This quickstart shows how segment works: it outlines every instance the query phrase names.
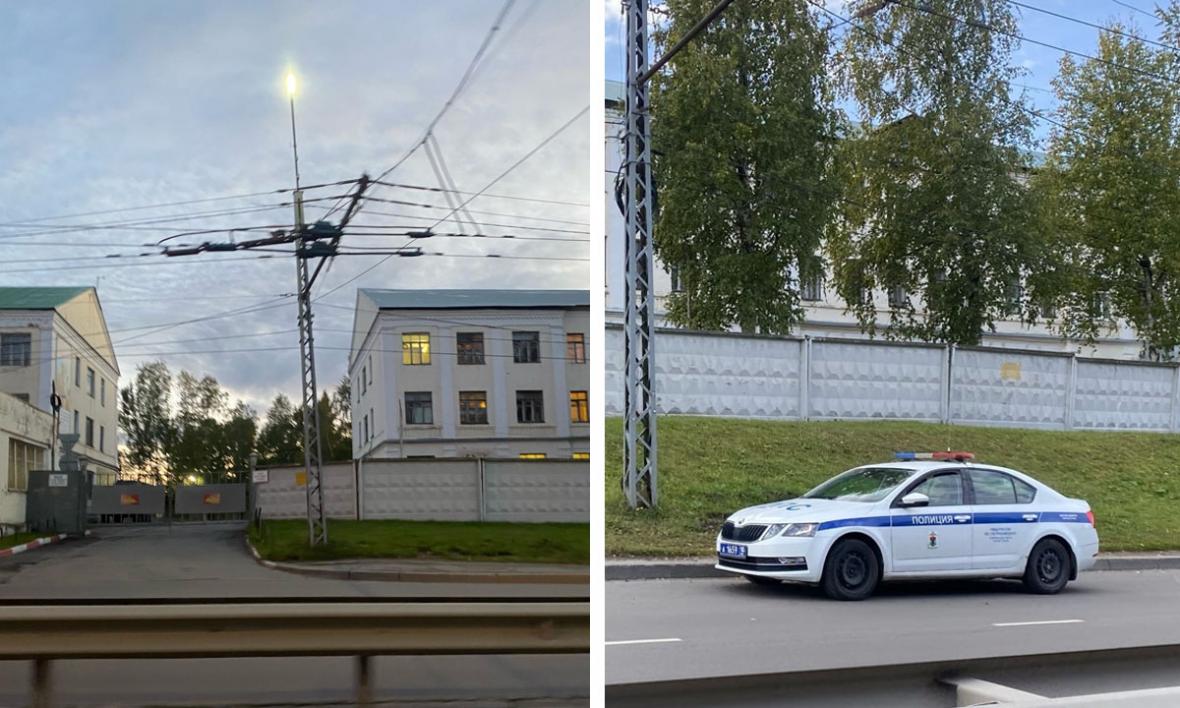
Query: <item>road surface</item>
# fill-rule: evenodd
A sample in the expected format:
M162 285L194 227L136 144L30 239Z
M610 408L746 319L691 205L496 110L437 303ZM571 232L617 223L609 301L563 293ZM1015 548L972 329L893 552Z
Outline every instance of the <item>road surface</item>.
M1054 652L1180 642L1180 571L1087 572L1058 596L1027 595L1019 583L999 581L883 585L878 595L864 602L838 602L827 599L817 589L791 586L764 588L739 579L668 580L607 582L606 679L608 684L742 675L1044 652Z
M489 597L586 597L587 587L579 585L400 583L315 578L268 569L256 563L244 545L242 524L179 524L138 527L109 527L96 530L91 537L0 559L0 603L8 599L71 599L336 598ZM57 697L63 704L96 706L180 703L219 703L226 704L345 701L351 696L354 666L348 658L238 659L89 661L55 662L53 671ZM427 702L477 699L496 706L512 701L542 701L539 705L584 705L589 692L588 656L544 656L382 657L375 659L376 697ZM26 705L30 664L26 662L0 662L0 705Z

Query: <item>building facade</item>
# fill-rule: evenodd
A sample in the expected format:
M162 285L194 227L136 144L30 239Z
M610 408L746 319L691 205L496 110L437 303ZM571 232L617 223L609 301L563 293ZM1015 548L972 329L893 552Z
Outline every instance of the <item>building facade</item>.
M589 449L589 292L572 290L395 290L359 289L348 370L352 389L353 458L357 459L429 457L544 458L585 458Z
M25 497L29 471L46 469L49 462L49 448L53 430L52 415L10 394L0 393L0 534L6 534L21 528L25 522L26 508Z
M44 442L55 441L47 461L51 464L59 458L60 447L56 442L57 434L74 433L80 435L75 451L88 462L87 468L95 473L95 484L113 484L119 467L117 445L119 369L96 290L92 287L2 287L0 291L0 391L23 401L48 414L53 413L52 398L56 393L61 402L58 416Z
M614 179L622 164L623 135L624 85L618 82L606 81L605 177L606 205L605 262L605 306L607 323L622 323L624 306L624 220L615 203ZM996 331L983 333L981 344L985 346L1076 353L1083 356L1119 359L1139 359L1144 347L1126 322L1112 322L1111 327L1090 346L1065 338L1042 323L1029 325L1014 317L996 322ZM849 311L845 302L828 286L830 276L800 286L804 320L792 334L813 337L866 338L854 314ZM672 326L663 319L668 296L682 289L675 272L656 260L654 272L654 294L657 326ZM888 329L890 304L893 298L906 297L904 292L878 290L871 293L878 312L877 331ZM1020 297L1020 287L1013 287L1013 296ZM916 303L920 315L922 304Z

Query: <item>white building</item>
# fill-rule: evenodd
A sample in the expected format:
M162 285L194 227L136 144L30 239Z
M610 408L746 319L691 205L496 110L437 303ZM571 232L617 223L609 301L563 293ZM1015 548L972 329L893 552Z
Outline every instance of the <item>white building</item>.
M94 287L0 287L0 391L22 400L47 413L52 413L51 396L55 393L62 399L56 433L77 433L80 439L74 450L88 461L87 469L95 471L95 484L112 484L118 472L117 442L119 370L97 293ZM60 458L60 447L56 445L46 462L52 463Z
M396 290L362 289L358 291L349 367L352 392L353 458L452 457L582 458L589 455L589 293L584 290Z
M25 522L26 508L25 497L29 471L46 469L49 461L49 447L52 436L53 425L52 416L28 403L9 394L0 393L0 533L6 534L19 529Z
M622 163L622 141L625 88L621 82L606 81L606 172L605 176L606 206L605 262L606 318L607 323L622 323L624 308L624 263L623 218L616 205L614 187L615 177ZM1014 319L996 322L996 333L983 333L982 344L986 346L1066 352L1077 352L1081 355L1123 359L1139 359L1142 345L1126 322L1120 322L1092 346L1084 347L1053 332L1043 324L1029 325ZM818 337L868 338L861 331L855 315L846 309L846 305L833 290L824 286L831 279L826 277L824 282L810 283L803 288L804 322L791 334ZM657 260L655 269L654 290L657 326L670 326L663 319L667 297L678 288L674 274ZM882 290L872 292L878 313L878 331L888 328L890 293Z

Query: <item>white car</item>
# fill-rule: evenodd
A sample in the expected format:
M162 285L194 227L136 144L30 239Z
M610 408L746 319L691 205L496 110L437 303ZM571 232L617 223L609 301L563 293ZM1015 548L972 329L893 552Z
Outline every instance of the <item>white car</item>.
M858 467L836 476L801 497L743 509L727 518L717 538L717 569L739 574L758 584L776 584L781 581L819 584L832 599L858 600L870 597L881 580L947 578L1022 578L1030 592L1056 594L1081 571L1093 567L1099 546L1093 513L1086 501L1068 498L1023 473L1011 469L974 463L971 453L898 453L898 461Z

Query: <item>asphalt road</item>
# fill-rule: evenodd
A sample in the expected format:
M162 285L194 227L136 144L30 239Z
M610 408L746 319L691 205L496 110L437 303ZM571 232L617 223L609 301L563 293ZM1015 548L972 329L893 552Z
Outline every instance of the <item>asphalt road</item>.
M241 524L179 524L170 526L100 528L90 537L0 559L0 603L8 599L83 599L324 598L362 598L558 596L586 597L585 585L402 583L314 578L265 568L256 563L245 547ZM348 658L261 658L251 659L55 661L54 684L61 704L95 706L183 703L215 703L226 704L347 701L351 695L354 667ZM382 657L375 660L377 698L433 702L478 700L480 705L499 705L520 701L540 701L541 705L585 704L589 693L588 656L541 656ZM26 705L30 666L27 662L0 662L0 705Z
M860 603L836 602L805 586L758 587L739 578L721 579L608 582L606 592L606 679L608 684L741 675L912 662L1121 647L1180 641L1180 570L1088 572L1057 596L1027 595L1019 583L1005 581L886 584L875 597Z

